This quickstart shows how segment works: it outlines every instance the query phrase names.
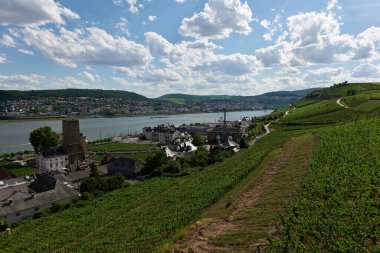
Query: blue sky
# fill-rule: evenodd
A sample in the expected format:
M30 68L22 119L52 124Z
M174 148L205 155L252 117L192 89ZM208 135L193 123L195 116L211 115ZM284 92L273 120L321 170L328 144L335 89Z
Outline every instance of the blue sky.
M20 89L97 88L133 91L150 97L171 93L253 95L276 90L291 90L327 86L347 80L351 82L380 81L380 16L377 11L380 7L380 2L373 0L330 0L326 1L304 0L270 0L116 0L0 0L0 89Z

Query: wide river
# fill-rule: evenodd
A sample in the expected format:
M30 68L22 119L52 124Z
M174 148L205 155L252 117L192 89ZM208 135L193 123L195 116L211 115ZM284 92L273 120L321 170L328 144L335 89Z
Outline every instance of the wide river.
M175 125L194 123L213 123L223 117L223 112L219 113L203 113L191 114L169 115L162 115L166 118L152 118L149 116L110 118L92 118L80 120L80 129L89 141L113 136L140 133L145 126L155 126L164 123L169 123ZM39 121L0 122L0 153L7 153L33 149L29 142L29 136L30 132L39 127L44 126L50 126L58 133L62 132L62 120L43 120ZM271 113L271 110L263 110L259 111L249 111L227 112L227 120L239 120L246 116L251 117L256 116L260 116Z

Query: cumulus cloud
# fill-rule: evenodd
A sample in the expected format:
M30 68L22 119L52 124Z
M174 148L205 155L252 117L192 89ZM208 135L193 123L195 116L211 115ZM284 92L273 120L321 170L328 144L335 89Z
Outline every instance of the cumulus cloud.
M0 24L5 25L30 26L36 26L51 23L64 24L65 22L63 18L64 17L72 19L79 19L79 15L67 8L52 0L11 0L13 1L5 0L0 0L1 9L0 14Z
M259 66L259 62L257 61L256 57L249 55L245 55L238 53L237 54L227 55L216 55L209 61L205 62L197 67L193 68L200 71L211 71L216 73L221 74L232 76L240 76L248 74L252 74L258 71Z
M229 37L230 34L234 32L248 35L252 30L249 24L252 20L252 12L247 2L241 3L240 0L209 0L205 5L203 11L195 14L190 18L183 19L179 31L181 35L199 38L220 39Z
M45 77L40 75L33 74L31 75L0 75L0 89L7 89L5 90L14 89L22 89L22 90L26 89L32 85L40 84L43 79L44 81Z
M289 33L293 41L296 45L301 47L320 43L322 42L323 37L330 36L338 35L340 31L340 26L336 19L331 16L325 14L325 13L310 12L308 13L301 13L297 15L292 16L288 18L288 23Z
M0 40L0 44L1 44L8 47L14 47L12 48L16 47L16 44L13 38L10 36L6 34L3 34L2 38Z
M348 75L344 69L343 67L331 68L333 67L323 67L325 68L320 68L306 71L303 77L304 82L307 83L315 85L319 84L323 84L324 87L333 83L338 83L347 80Z
M352 74L352 77L357 78L380 78L380 66L378 65L374 65L370 63L364 63L355 67Z
M146 43L148 47L150 52L152 55L165 56L169 54L173 48L173 45L169 42L162 36L154 32L148 32L144 34Z
M308 12L306 13L301 13L288 17L287 22L287 29L279 38L274 45L256 50L256 57L261 60L264 66L269 67L280 64L288 66L307 66L315 64L346 62L352 60L370 59L376 55L376 45L380 39L380 29L376 27L372 27L357 36L341 33L341 25L335 17L336 16L323 12Z
M77 29L70 31L61 27L58 33L48 29L26 27L22 31L25 43L39 51L43 54L57 63L71 67L75 67L79 64L113 66L125 66L130 67L146 65L151 59L149 51L143 46L134 42L121 37L114 37L103 30L96 27L92 27L84 29Z

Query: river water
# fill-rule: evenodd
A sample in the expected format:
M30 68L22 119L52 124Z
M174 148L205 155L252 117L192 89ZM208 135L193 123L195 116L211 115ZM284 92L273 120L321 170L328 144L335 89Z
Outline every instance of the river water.
M133 134L142 132L142 128L146 126L155 126L159 124L168 123L175 125L194 123L213 123L223 117L223 112L219 113L203 113L191 114L169 115L160 115L166 118L152 118L149 116L110 118L92 118L80 120L80 131L86 136L87 140L92 141L97 139L120 135ZM33 149L28 140L30 132L39 127L44 126L51 126L53 130L58 133L62 133L62 120L42 120L40 121L1 122L0 123L0 153L7 153ZM239 120L246 116L251 117L256 116L260 116L271 113L271 110L263 110L259 111L249 111L227 112L227 120Z

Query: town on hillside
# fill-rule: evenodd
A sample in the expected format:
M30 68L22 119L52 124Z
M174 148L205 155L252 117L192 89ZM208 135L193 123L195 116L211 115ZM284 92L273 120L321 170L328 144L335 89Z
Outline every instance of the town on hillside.
M0 218L12 224L20 221L29 217L39 217L44 210L53 210L60 205L64 205L83 197L84 192L108 191L120 186L125 181L133 184L146 178L157 176L182 176L187 174L189 169L201 167L221 161L239 151L239 149L248 147L246 140L252 128L252 118L245 117L238 121L227 121L226 109L223 116L217 123L205 123L183 124L178 126L167 124L143 127L142 133L132 136L119 136L87 143L85 135L81 133L79 120L71 118L62 120L62 134L58 135L49 127L42 127L35 130L30 134L30 139L35 151L3 156L0 160ZM14 173L24 169L24 174ZM121 183L115 184L121 178Z

